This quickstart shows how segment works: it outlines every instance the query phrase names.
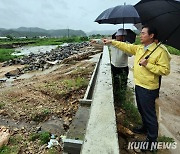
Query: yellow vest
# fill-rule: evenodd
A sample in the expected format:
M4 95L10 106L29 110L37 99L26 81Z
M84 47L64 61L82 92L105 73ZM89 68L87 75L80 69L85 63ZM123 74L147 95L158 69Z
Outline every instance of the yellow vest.
M162 47L158 47L152 54L149 58L146 67L142 66L139 65L141 59L146 57L146 56L150 54L157 45L154 43L151 44L149 48L145 51L143 45L137 45L129 44L122 42L116 41L112 41L112 45L113 45L118 48L125 52L135 55L134 66L134 78L135 84L147 89L151 90L158 89L159 87L159 76L162 75L168 75L170 72L170 56L167 51L163 48Z

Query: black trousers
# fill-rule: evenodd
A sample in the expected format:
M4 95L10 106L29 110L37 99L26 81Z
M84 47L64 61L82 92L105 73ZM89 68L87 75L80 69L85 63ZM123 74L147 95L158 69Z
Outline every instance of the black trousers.
M143 125L147 131L147 138L151 141L156 141L158 136L158 125L156 113L155 106L155 100L158 96L159 92L159 89L151 90L146 89L142 87L136 85L135 88L136 99L138 108L140 114L142 119Z
M125 96L127 85L128 76L129 72L129 68L128 66L126 67L116 67L113 65L111 65L113 80L113 89L114 97L114 101L116 105L120 105L125 98Z

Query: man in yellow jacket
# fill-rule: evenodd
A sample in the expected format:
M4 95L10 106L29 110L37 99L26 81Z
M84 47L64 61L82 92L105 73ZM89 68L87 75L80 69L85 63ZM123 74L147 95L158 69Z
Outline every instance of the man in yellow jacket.
M142 30L140 35L141 43L144 45L135 45L129 44L122 42L105 39L103 40L105 44L111 44L125 52L135 55L134 66L134 70L135 90L136 98L138 109L141 115L142 119L143 125L141 128L135 129L133 130L137 133L147 133L147 140L151 142L155 142L157 140L158 134L158 125L155 108L155 100L158 96L159 90L159 76L166 75L170 74L170 57L168 53L165 49L160 46L152 53L148 59L145 59L146 56L150 54L157 45L154 41L157 37L157 33L155 28L154 28L147 25L142 28Z

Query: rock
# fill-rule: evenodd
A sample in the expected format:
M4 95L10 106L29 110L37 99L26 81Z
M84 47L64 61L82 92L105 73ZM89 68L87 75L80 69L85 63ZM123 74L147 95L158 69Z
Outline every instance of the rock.
M41 131L41 126L37 126L39 127L36 127L36 130L37 132Z
M0 81L0 83L6 82L7 78L1 78Z
M45 144L43 145L38 149L41 151L47 148L47 145Z
M22 116L26 116L26 113L24 112L20 112L19 115Z
M70 43L65 46L54 49L49 52L36 54L31 53L28 55L18 59L10 60L4 63L3 64L4 67L10 65L8 66L16 64L27 65L27 66L23 68L20 72L23 73L34 70L42 70L47 69L51 66L49 65L53 65L57 64L64 59L69 57L72 55L73 55L86 52L86 50L84 50L84 47L86 47L90 46L89 42L83 42L79 43ZM7 77L15 76L19 74L19 72L9 72L6 74L6 78ZM80 60L77 58L76 56L76 60Z
M117 127L119 133L121 133L127 137L134 137L135 134L129 129L125 127L120 124L118 124Z
M13 132L18 132L20 130L17 128L12 129L15 131Z
M20 75L21 73L21 69L17 68L16 70L13 70L5 74L6 77L8 78Z
M1 109L0 112L0 114L2 114L6 111Z
M67 116L64 120L63 126L65 131L66 130L69 129L70 121L68 117Z
M4 144L5 146L8 142L10 137L9 129L4 126L0 126L0 149Z

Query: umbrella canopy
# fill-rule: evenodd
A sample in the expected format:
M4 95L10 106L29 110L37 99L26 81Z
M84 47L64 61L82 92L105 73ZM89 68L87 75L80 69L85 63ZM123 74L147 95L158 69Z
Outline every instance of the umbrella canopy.
M135 7L141 19L142 24L147 24L151 25L157 29L158 33L158 40L161 41L166 44L174 47L178 49L180 49L180 7L180 1L178 0L143 0L141 1L135 5Z
M136 10L133 5L121 5L111 8L108 9L104 11L96 18L95 22L98 22L100 24L115 24L132 23L138 23L140 22L140 18Z
M125 35L125 40L129 42L130 43L134 43L136 38L136 33L134 32L130 29L125 29L127 33L126 37ZM115 39L116 38L115 34L116 36L116 32L112 35L112 39Z

